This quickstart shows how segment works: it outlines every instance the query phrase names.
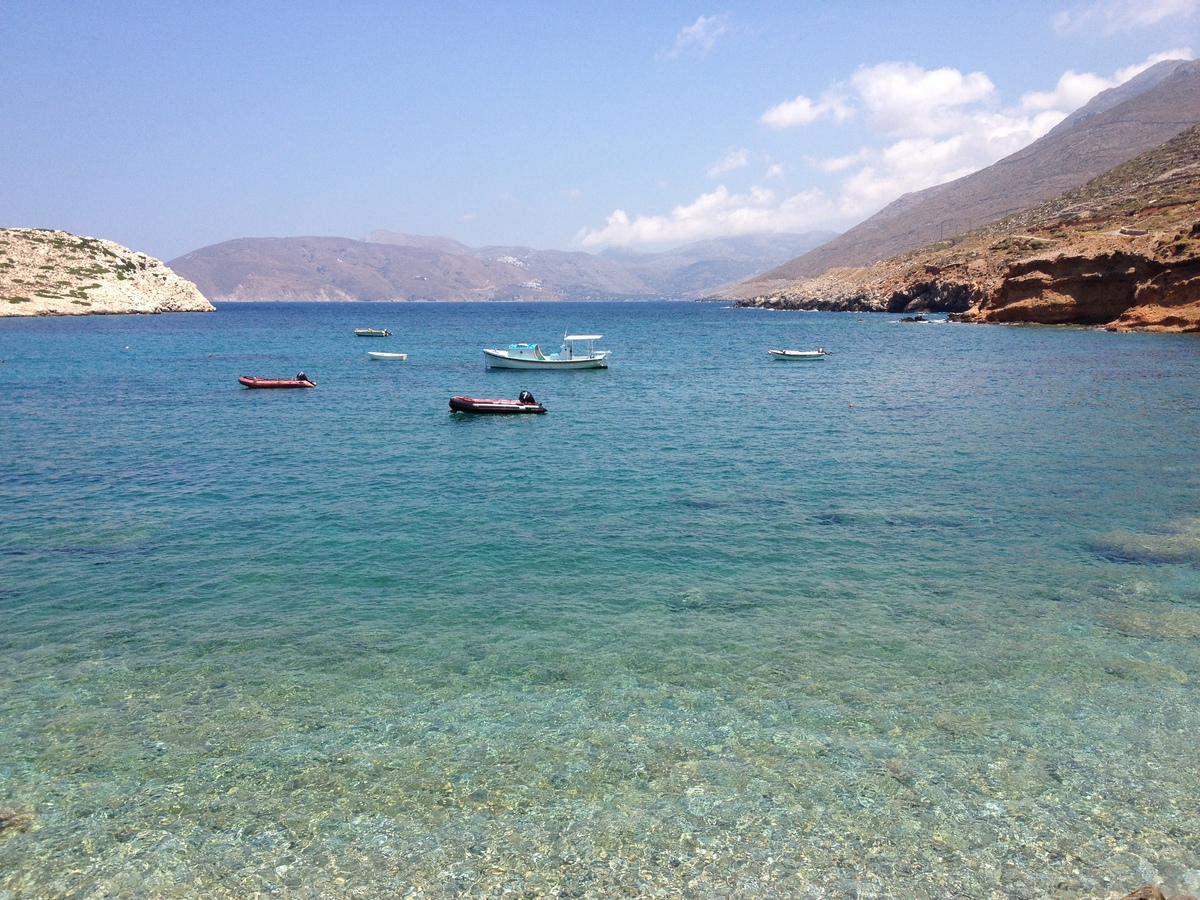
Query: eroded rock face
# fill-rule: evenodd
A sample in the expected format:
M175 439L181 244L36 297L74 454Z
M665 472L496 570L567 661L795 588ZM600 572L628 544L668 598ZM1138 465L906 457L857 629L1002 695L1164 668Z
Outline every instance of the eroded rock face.
M1163 246L1177 247L1178 236L1147 231L1140 235L1091 234L1050 242L1048 249L1030 246L1038 252L1026 254L1023 247L997 249L996 245L968 250L949 259L935 251L917 259L889 260L865 269L839 269L768 296L739 301L739 305L787 309L811 308L837 311L912 312L948 312L962 322L1092 325L1117 330L1200 332L1200 242L1188 241L1179 258L1164 257Z
M965 321L1006 323L1071 324L1102 326L1115 330L1200 331L1200 260L1193 257L1177 261L1164 261L1151 252L1138 252L1094 246L1074 252L1069 247L1052 258L1034 258L1004 267L993 289L985 293L974 307L959 317Z
M0 316L36 316L215 311L212 305L191 282L183 279L158 260L110 241L73 235L64 231L33 229L1 229L0 234Z

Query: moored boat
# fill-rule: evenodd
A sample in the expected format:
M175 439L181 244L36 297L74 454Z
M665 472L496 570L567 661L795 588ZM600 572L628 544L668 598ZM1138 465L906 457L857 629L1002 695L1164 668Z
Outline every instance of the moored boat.
M367 356L373 360L391 360L402 361L407 359L407 353L396 353L377 351L368 351Z
M806 351L786 349L772 349L768 350L768 354L774 359L779 360L801 360L814 361L823 360L826 356L830 355L830 351L819 348L816 350L810 351Z
M611 350L597 350L594 345L603 335L579 335L565 334L559 353L545 354L536 343L513 343L506 349L483 349L487 367L523 369L537 368L542 369L570 369L607 368Z
M251 376L242 376L238 379L241 384L248 388L267 389L312 388L316 385L301 371L294 379L282 379L262 378Z
M386 329L359 328L354 330L357 337L383 337L390 336L391 332Z
M475 398L460 396L452 397L449 402L450 410L454 412L484 414L537 414L546 412L545 407L536 401L530 392L522 391L518 399L482 398Z

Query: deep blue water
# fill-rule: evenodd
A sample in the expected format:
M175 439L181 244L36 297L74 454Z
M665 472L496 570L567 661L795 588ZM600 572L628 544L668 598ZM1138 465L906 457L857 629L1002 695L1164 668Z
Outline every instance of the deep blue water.
M767 312L688 303L566 304L225 304L214 314L0 321L0 822L0 898L66 896L521 896L1106 897L1149 883L1200 894L1200 340L1085 330L900 324L894 316ZM487 371L479 349L532 339L553 350L566 330L603 333L612 368L579 372ZM528 388L549 414L509 418L451 416L450 395L513 396ZM302 368L318 385L310 391L245 391L238 375L290 376ZM832 349L821 363L772 361L767 348ZM407 362L368 362L368 348L409 353ZM390 328L388 339L354 338L362 326Z

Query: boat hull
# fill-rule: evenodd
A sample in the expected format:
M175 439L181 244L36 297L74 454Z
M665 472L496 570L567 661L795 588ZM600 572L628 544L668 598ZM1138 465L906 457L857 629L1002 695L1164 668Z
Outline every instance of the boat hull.
M569 359L559 359L551 357L540 359L514 358L501 351L484 349L483 352L487 366L491 368L530 369L587 369L608 367L608 354Z
M811 351L779 350L769 350L768 352L771 357L776 360L789 361L819 361L823 360L827 354L823 350Z
M368 351L368 357L373 360L390 360L403 361L407 359L407 354L403 353L393 353L377 351Z
M244 387L255 389L288 389L311 388L315 387L315 383L306 380L302 381L294 379L275 379L259 378L251 376L241 376L238 380Z
M390 331L386 329L355 329L355 335L359 337L386 337L391 335Z
M454 412L482 414L538 414L546 412L546 408L539 403L523 403L518 400L493 398L474 398L457 396L451 398L449 402L450 409Z

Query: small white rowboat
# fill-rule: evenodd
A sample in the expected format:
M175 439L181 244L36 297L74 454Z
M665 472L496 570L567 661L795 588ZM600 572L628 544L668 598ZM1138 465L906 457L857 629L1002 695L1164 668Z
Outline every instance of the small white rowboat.
M785 349L773 349L767 351L775 360L799 360L816 361L823 360L830 352L820 348L812 351L791 350Z
M403 353L399 353L375 351L368 351L367 356L373 360L391 360L402 361L407 359L407 354Z

